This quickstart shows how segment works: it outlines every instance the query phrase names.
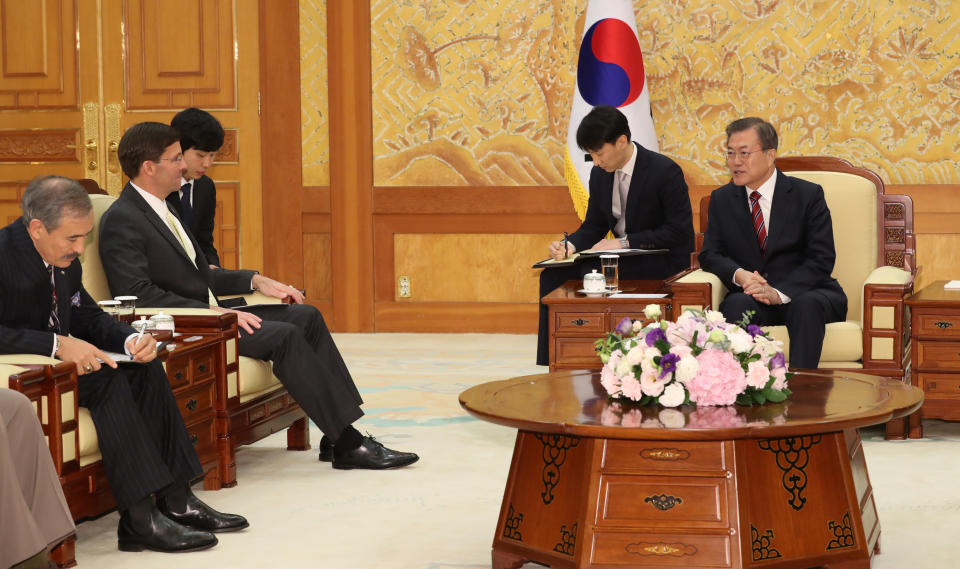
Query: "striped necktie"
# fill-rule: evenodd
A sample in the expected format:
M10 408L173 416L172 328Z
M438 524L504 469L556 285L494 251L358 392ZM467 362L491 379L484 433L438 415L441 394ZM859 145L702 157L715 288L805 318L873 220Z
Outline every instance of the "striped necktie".
M761 254L765 255L767 240L767 233L765 227L763 215L759 202L761 194L755 190L750 193L751 208L754 228Z
M58 301L54 273L54 266L50 265L48 268L52 290L52 301L50 313L48 320L48 330L57 333L61 333L61 327L58 310Z

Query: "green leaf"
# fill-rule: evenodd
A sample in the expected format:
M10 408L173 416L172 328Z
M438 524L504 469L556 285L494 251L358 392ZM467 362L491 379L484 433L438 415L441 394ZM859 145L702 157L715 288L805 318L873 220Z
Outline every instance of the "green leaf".
M647 395L643 395L639 403L641 405L648 405L653 399L651 396Z
M669 353L670 348L669 343L663 339L656 341L654 346L663 354Z
M752 398L757 404L762 405L767 402L767 398L764 392L759 390L755 390L752 394Z
M781 402L787 399L787 395L780 391L769 388L764 388L763 393L769 401L774 402Z
M746 393L742 393L737 396L736 401L737 404L745 406L753 406L753 398Z

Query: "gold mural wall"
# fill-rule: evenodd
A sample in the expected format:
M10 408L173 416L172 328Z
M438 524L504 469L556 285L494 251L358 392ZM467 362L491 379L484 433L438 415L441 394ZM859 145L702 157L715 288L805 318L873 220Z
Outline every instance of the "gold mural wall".
M328 95L327 82L328 78L326 0L304 0L299 3L300 13L300 42L301 126L303 185L308 186L329 186L329 152Z
M781 130L781 153L835 155L877 171L889 184L957 183L958 117L956 106L960 91L960 3L940 0L759 0L752 2L732 0L635 1L640 44L644 52L654 119L662 151L680 162L692 184L721 183L726 175L719 157L724 124L745 114L765 116ZM380 185L504 185L563 184L560 165L585 0L372 0L375 184Z

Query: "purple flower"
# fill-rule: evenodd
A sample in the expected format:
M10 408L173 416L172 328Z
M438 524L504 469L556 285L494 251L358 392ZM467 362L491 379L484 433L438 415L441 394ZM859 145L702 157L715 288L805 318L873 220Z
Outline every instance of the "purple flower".
M622 335L626 335L633 331L632 324L632 319L629 317L624 317L618 324L615 329L616 332Z
M649 331L645 338L646 345L653 348L656 342L661 340L666 341L666 337L665 333L661 328L657 327Z
M763 329L759 326L754 324L750 324L747 328L747 332L753 337L755 337L759 335L763 335Z
M778 352L772 356L770 360L770 368L772 369L781 368L785 367L785 356L783 352Z
M659 364L662 370L658 377L663 378L676 370L676 366L681 357L674 353L667 353L661 357Z

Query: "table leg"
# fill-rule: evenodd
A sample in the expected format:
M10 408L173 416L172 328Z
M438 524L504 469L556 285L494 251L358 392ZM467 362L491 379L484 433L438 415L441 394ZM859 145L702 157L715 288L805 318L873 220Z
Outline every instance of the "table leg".
M492 569L518 569L530 560L519 555L494 549L492 552Z

